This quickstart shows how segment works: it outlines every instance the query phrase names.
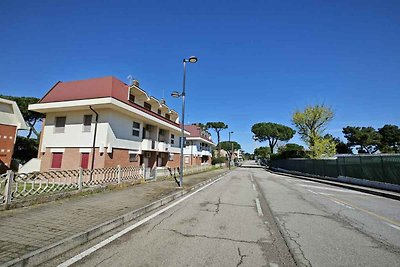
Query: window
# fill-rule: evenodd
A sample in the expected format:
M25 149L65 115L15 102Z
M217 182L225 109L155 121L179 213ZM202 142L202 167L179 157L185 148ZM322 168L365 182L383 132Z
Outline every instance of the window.
M84 115L83 120L83 131L85 132L89 132L91 131L92 115Z
M135 96L131 94L129 96L129 101L133 103L135 102Z
M162 113L160 109L158 109L158 114L161 115Z
M86 169L88 169L89 157L89 153L82 153L81 156L81 168Z
M169 120L170 120L170 115L169 114L165 114L165 118Z
M62 159L63 155L63 153L52 153L52 161L51 168L61 168Z
M55 120L55 128L54 132L57 133L64 133L65 129L66 119L65 115L64 117L56 117Z
M133 121L132 128L132 135L138 137L139 137L140 133L140 123Z
M136 154L129 154L129 162L137 162L138 160L138 155Z
M171 134L171 143L173 146L175 139L174 141L175 137L174 134Z
M144 104L144 108L150 111L151 111L151 105L145 102Z

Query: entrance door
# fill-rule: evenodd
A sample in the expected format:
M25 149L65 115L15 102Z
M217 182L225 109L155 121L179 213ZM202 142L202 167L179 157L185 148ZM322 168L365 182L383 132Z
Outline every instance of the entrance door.
M147 169L149 166L149 158L144 155L143 160L144 165Z

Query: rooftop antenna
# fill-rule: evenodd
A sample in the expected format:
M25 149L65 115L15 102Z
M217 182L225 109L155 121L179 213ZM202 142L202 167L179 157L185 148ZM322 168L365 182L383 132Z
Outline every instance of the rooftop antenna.
M133 77L131 74L127 76L128 84L129 86L133 85Z

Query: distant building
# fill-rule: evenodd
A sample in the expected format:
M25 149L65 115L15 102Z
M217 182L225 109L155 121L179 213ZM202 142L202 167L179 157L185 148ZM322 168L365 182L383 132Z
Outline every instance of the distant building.
M211 138L211 136L207 131L203 130L197 125L185 125L185 130L189 132L190 136L186 137L186 145L184 149L184 165L192 165L211 164L212 156L212 150L215 146Z
M38 158L41 158L41 171L57 169L98 168L121 166L134 166L145 165L145 167L179 167L180 155L180 129L178 113L167 106L164 100L159 100L149 95L140 87L138 81L134 81L132 85L128 85L113 77L107 77L67 82L57 82L43 98L36 104L30 105L29 109L46 115L41 135ZM93 158L95 164L91 164Z
M18 130L27 130L29 129L26 124L22 115L16 103L16 102L5 99L0 98L0 172L3 172L11 166L11 162L15 143Z

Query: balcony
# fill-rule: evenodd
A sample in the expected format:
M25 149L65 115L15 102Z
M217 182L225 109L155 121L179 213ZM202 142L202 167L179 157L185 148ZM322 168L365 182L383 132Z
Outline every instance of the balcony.
M169 143L163 142L158 142L158 151L161 152L166 152L170 151L170 149L171 145Z
M201 156L212 156L211 152L204 150L201 151Z
M147 151L154 151L158 149L158 142L154 140L148 139L143 139L142 142L141 146L142 150Z

